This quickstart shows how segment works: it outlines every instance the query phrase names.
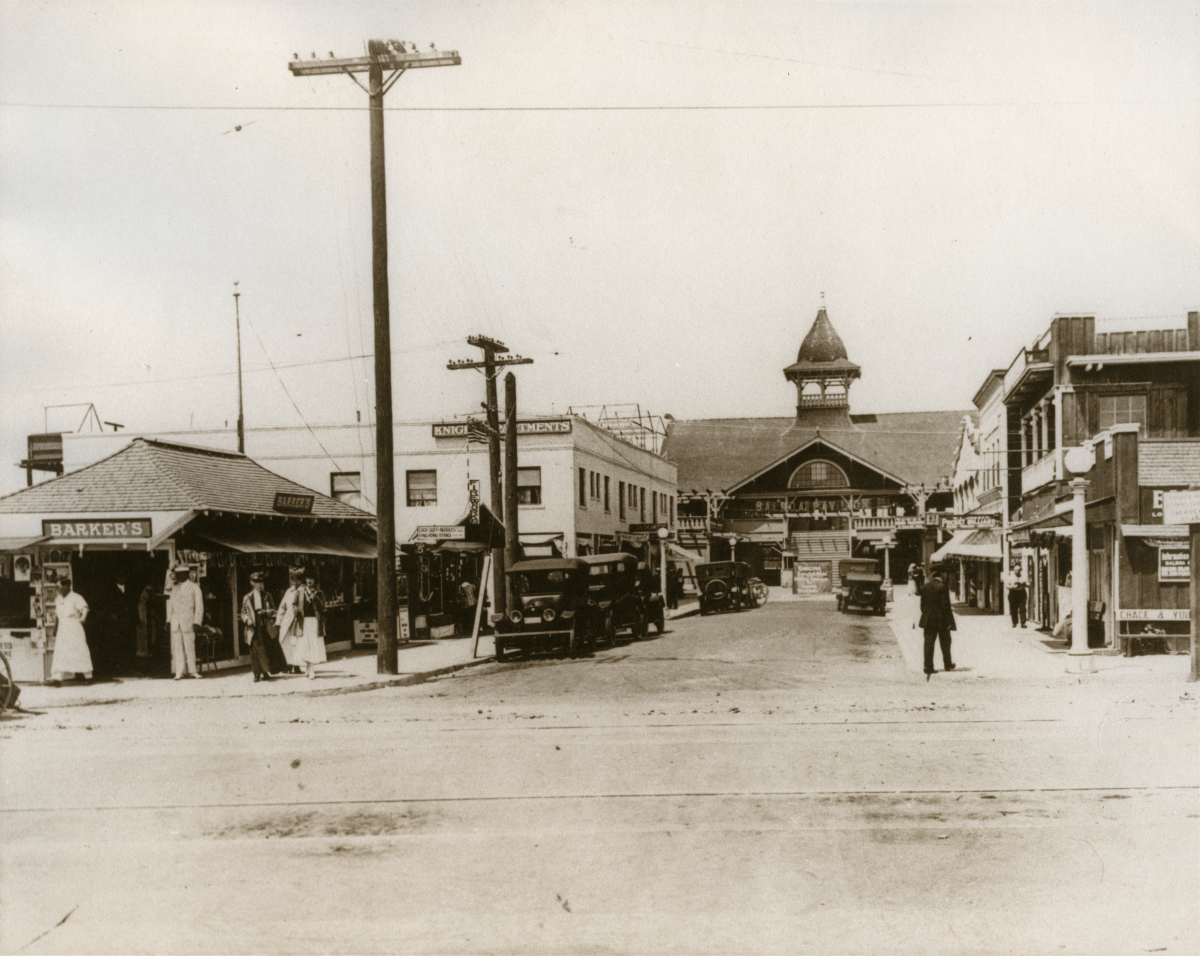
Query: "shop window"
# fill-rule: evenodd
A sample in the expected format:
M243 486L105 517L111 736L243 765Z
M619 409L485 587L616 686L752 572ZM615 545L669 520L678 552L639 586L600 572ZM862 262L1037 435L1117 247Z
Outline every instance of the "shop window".
M409 507L421 507L437 505L437 485L436 470L406 471L407 491L407 503Z
M607 514L611 511L610 502L610 476L604 476L603 481L603 492L604 510Z
M517 481L518 503L522 505L542 505L541 471L540 467L517 468Z
M626 483L622 481L618 483L619 520L626 521Z
M1099 430L1104 430L1116 424L1137 423L1139 430L1144 432L1146 425L1146 394L1115 394L1115 395L1099 395Z
M357 472L349 473L334 472L330 475L331 489L331 497L350 505L361 508L363 504L361 473Z
M658 495L657 491L652 491L651 499L652 507L652 522L657 524L658 520Z
M639 488L640 498L640 521L645 524L646 518L646 489L644 487Z
M578 492L579 496L579 506L586 509L587 505L587 471L583 468L578 468L579 482Z
M804 463L794 471L788 483L788 488L832 488L849 487L849 481L845 473L836 465L831 462L819 460Z

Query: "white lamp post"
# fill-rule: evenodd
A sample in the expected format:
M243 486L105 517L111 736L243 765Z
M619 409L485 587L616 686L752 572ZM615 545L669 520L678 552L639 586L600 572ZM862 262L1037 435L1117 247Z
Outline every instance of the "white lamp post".
M1073 495L1072 510L1072 639L1068 653L1067 672L1076 674L1095 673L1095 664L1088 643L1088 625L1089 571L1086 531L1086 510L1085 493L1090 484L1087 480L1076 478L1069 485ZM1069 449L1064 457L1064 463L1073 474L1086 474L1094 464L1094 456L1091 447L1082 446Z

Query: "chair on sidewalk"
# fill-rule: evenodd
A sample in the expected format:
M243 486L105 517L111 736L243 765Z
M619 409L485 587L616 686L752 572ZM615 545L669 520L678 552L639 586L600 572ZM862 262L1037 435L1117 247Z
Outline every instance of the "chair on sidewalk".
M196 653L197 671L203 674L205 665L209 665L215 672L217 668L217 650L223 639L223 633L220 629L204 625L197 625L195 629L196 641Z

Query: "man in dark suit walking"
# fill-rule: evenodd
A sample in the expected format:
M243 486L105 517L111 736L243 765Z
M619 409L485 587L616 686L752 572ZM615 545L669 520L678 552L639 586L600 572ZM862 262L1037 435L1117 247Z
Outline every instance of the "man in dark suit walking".
M945 572L942 566L936 564L931 570L931 577L921 588L921 616L919 624L924 633L924 670L927 679L935 672L933 661L935 642L940 643L944 667L947 672L956 668L951 656L951 633L956 627L948 589L944 581Z

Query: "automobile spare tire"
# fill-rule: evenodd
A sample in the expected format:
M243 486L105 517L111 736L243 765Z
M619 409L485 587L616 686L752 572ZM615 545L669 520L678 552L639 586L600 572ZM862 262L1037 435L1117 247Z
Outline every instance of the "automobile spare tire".
M869 605L873 606L875 602L876 586L869 584L858 584L853 586L850 593L850 598L853 603L860 605Z
M728 589L725 583L717 578L708 582L705 587L705 596L710 604L719 604L725 601L728 594Z

